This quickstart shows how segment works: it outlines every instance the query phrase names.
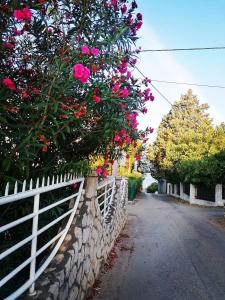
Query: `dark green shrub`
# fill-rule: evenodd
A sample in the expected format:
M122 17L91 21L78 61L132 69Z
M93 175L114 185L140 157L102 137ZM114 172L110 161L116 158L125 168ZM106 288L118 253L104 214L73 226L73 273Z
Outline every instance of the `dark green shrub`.
M128 177L128 200L132 201L136 197L137 193L141 191L142 185L142 178L138 178Z
M158 183L156 182L154 182L148 186L147 189L147 193L156 193L154 192L158 191Z

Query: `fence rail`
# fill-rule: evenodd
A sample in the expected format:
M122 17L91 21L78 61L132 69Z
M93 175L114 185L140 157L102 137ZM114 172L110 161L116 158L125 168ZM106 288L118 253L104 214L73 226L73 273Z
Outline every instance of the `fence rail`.
M109 211L110 205L112 202L114 196L115 188L115 178L110 178L108 179L107 179L102 183L99 184L97 188L97 198L99 205L101 213L102 214L104 219L107 217Z
M46 181L43 177L41 186L38 178L34 188L32 179L29 183L26 191L27 183L25 180L19 190L19 184L16 182L11 194L9 184L6 185L5 196L0 197L0 206L23 200L32 197L33 199L33 211L29 214L0 227L0 233L6 232L11 229L29 220L32 220L32 234L5 250L0 255L0 262L5 258L28 243L31 243L30 257L24 261L0 280L0 288L4 285L26 267L30 265L29 279L5 299L10 300L15 299L24 293L29 287L29 292L31 295L35 293L35 282L47 267L57 252L63 241L69 229L77 209L82 193L84 181L84 178L77 178L71 174L66 174L68 175L53 177L51 180L49 176ZM76 192L74 192L69 196L44 207L40 208L41 201L40 196L45 193L56 190L77 184ZM66 202L70 204L69 210L46 225L39 229L39 217L44 213ZM58 232L39 249L37 246L39 236L44 232L48 230L67 217L68 219L63 229ZM50 253L41 266L37 266L36 263L37 257L46 250L49 246L53 246Z

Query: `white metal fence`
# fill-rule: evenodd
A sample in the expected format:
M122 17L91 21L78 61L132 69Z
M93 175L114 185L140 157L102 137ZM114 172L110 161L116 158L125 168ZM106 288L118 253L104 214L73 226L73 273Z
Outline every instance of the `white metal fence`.
M101 213L102 213L104 219L106 218L109 211L110 205L113 199L115 190L115 179L114 177L112 178L108 178L98 185L97 190L97 197L99 204Z
M21 187L21 191L19 191L19 186L17 182L15 183L13 192L10 194L9 190L10 187L8 183L5 190L5 196L0 197L0 210L2 205L9 204L32 197L33 204L33 208L32 212L26 215L0 227L0 234L5 233L11 229L29 220L32 220L32 234L0 253L0 260L1 264L4 263L4 259L28 243L31 243L30 257L21 263L0 280L0 291L2 286L3 286L13 278L22 270L28 266L29 268L29 279L18 288L10 295L4 299L10 300L15 299L25 292L29 287L29 294L35 294L35 282L47 267L57 252L63 241L69 229L77 209L82 193L84 181L84 178L77 178L70 174L64 176L42 179L41 185L38 178L34 186L33 182L31 179L28 189L26 181L24 181ZM70 186L71 185L77 185L77 189L69 196L44 207L40 208L41 201L40 196L45 193L53 191ZM39 219L40 215L66 202L68 203L69 209L61 215L46 225L39 229ZM68 218L66 224L61 227L59 232L38 249L37 244L39 236L59 222L64 220ZM39 267L36 265L37 257L47 249L51 247L51 251ZM107 205L104 205L104 211L107 211ZM104 199L108 199L105 195Z

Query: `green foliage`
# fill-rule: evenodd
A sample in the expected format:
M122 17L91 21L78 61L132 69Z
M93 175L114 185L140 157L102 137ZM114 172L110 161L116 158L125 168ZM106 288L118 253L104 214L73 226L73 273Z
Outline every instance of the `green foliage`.
M117 158L122 149L114 143L113 138L119 130L124 129L127 135L133 140L140 138L136 128L132 128L127 119L129 114L144 110L144 105L143 97L139 96L141 82L137 83L133 77L127 78L126 73L117 72L123 62L128 69L135 57L132 47L136 39L136 27L142 25L135 14L135 7L128 1L118 1L116 6L102 0L78 1L67 0L58 1L21 1L9 0L0 5L0 166L0 182L39 176L77 170L77 163L88 159L89 155L106 155L111 159ZM85 84L73 77L72 67L76 64L81 64L90 70L90 76ZM32 18L26 22L17 20L13 15L15 9L21 10L26 7L32 10ZM113 93L112 88L117 83L121 91L124 87L129 90L129 94L125 99L117 93ZM96 48L100 51L98 55L84 55L81 50L83 46L87 46L91 49ZM16 88L11 89L3 84L6 77L13 81ZM128 8L127 12L121 14L121 6L126 4ZM93 99L95 94L102 99L99 103L95 103Z
M208 106L207 104L200 105L197 97L193 95L190 89L186 95L182 96L180 100L174 103L170 112L164 117L159 126L157 138L154 144L149 147L148 152L148 157L151 163L152 176L158 179L164 178L173 183L179 182L179 181L196 183L203 182L207 184L221 180L224 168L223 165L223 149L225 149L225 129L224 124L214 127L210 118L207 112Z
M135 196L136 198L137 193L141 191L142 185L142 181L143 181L142 177L139 177L132 176L128 177L128 198L130 201L134 200Z
M147 188L147 193L154 193L158 191L158 183L156 182L154 182L150 184Z

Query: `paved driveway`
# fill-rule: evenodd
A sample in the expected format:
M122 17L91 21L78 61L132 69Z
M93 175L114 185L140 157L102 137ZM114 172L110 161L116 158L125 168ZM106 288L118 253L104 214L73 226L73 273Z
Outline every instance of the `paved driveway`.
M223 215L223 209L196 207L182 204L167 196L153 195L142 195L136 204L129 207L129 220L123 232L124 239L118 246L118 250L119 256L113 268L101 277L102 283L100 293L94 300L192 300L210 299L221 300L225 300L225 232L216 221Z

